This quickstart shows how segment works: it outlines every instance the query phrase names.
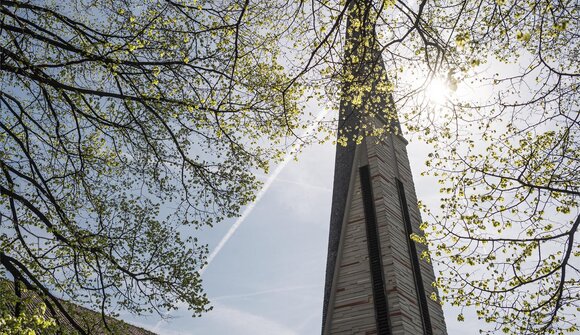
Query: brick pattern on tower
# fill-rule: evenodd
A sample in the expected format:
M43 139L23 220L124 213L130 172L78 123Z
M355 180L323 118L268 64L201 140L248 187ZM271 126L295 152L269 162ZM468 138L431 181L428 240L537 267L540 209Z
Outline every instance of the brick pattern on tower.
M411 240L405 230L403 209L397 186L397 179L402 183L409 217L413 233L421 234L419 227L421 220L409 163L406 150L407 141L401 136L392 134L377 143L377 138L368 138L356 147L352 166L351 177L337 255L326 315L324 334L381 334L377 327L377 317L374 302L369 261L368 237L365 228L365 214L360 176L358 170L365 165L369 167L377 229L380 248L385 292L388 308L389 328L387 334L446 334L445 325L441 306L429 298L435 290L432 285L435 279L432 267L426 260L419 258L426 246L415 244L422 285L426 299L429 329L426 329L421 310L420 293L416 283L418 275L414 271L410 249Z

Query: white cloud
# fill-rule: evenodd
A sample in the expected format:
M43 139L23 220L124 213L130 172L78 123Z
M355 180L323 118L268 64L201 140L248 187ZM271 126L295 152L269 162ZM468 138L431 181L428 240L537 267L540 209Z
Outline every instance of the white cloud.
M207 313L204 317L203 323L208 325L208 327L201 326L195 328L195 334L225 334L248 335L269 335L273 334L280 335L298 335L298 333L286 326L265 317L247 312L224 305L218 305L216 304L211 312ZM194 335L194 329L188 330L177 330L169 329L169 324L161 324L156 330L159 335ZM171 328L175 328L176 324L172 324Z

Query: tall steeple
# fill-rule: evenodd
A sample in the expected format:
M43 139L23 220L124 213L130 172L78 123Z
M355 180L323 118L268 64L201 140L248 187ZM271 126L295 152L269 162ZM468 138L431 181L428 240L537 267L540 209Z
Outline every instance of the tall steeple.
M421 234L419 227L421 219L406 148L407 141L403 138L392 98L389 92L389 85L376 36L374 14L371 1L354 0L348 11L344 74L346 78L340 107L339 136L347 138L347 143L337 143L324 302L322 334L385 334L414 335L447 334L441 304L429 298L436 290L431 286L435 279L431 264L419 256L426 250L424 245L417 244L409 237L412 233ZM378 134L371 129L387 129L386 133Z

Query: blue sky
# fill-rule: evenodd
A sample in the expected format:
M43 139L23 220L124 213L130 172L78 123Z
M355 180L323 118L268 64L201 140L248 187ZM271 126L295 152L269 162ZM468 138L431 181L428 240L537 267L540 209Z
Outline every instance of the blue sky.
M281 334L319 334L321 326L323 291L334 163L334 145L329 144L307 147L296 162L291 160L276 173L275 168L270 176L264 176L264 182L271 178L271 184L241 222L235 232L212 261L203 274L205 289L215 309L200 318L191 318L185 307L170 314L169 321L161 321L159 317L152 316L135 319L125 316L128 321L154 331L161 335L218 334L260 335ZM429 148L413 140L408 148L419 199L428 203L438 200L438 188L433 180L419 176ZM477 334L481 325L470 311L464 311L467 320L461 324L455 320L459 310L452 310L446 306L445 311L449 334ZM232 220L204 230L199 238L210 244L210 251L214 249L236 220Z

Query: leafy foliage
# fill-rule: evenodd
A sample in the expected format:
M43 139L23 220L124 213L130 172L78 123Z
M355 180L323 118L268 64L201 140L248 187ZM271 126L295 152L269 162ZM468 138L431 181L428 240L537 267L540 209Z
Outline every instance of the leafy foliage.
M459 306L476 306L478 317L490 323L489 333L532 334L562 334L578 331L577 311L580 306L579 269L577 265L580 248L576 234L580 223L578 208L580 189L578 98L577 79L579 71L577 57L578 6L574 1L436 1L428 10L428 19L449 37L449 80L457 84L478 82L480 95L453 99L445 106L438 108L429 129L423 137L436 147L427 163L431 168L430 174L439 179L442 195L440 208L428 210L436 227L430 235L436 257L450 260L438 282L443 291L444 300ZM483 64L491 67L489 71L482 71Z
M44 317L45 307L40 307L36 315L29 315L23 312L20 316L16 317L8 313L0 317L0 326L3 335L33 335L47 333L56 331L56 323L52 320Z
M1 334L6 335L26 335L47 334L51 332L56 332L57 326L53 319L45 317L46 307L42 304L35 312L34 314L30 315L24 312L17 317L13 316L12 314L7 312L0 315L0 324Z
M71 310L59 301L61 297L100 311L104 316L119 308L135 313L164 312L184 302L196 316L209 309L198 272L204 263L206 247L192 237L191 230L237 215L241 206L252 200L258 183L252 173L258 169L264 170L284 152L284 139L298 126L300 82L288 85L289 79L278 59L277 32L262 24L287 13L272 11L268 5L234 1L154 2L104 0L67 2L1 1L0 6L0 116L0 263L10 278L44 297L49 310L64 314L80 333L87 332L70 317Z
M435 147L427 163L442 185L441 208L429 210L428 236L436 259L444 259L448 268L438 281L443 301L462 306L476 305L480 317L493 325L490 332L521 333L563 333L577 330L578 288L578 231L579 161L577 4L573 1L425 0L410 4L403 1L316 0L309 2L191 1L139 2L113 0L75 1L68 5L12 1L0 2L1 89L0 94L0 167L1 263L12 278L47 296L47 305L63 311L54 292L64 292L73 300L109 312L113 304L137 313L171 309L184 300L197 316L208 308L197 271L203 264L206 247L183 235L185 229L200 227L237 214L241 206L251 200L258 184L251 173L280 158L287 139L298 140L296 132L308 117L300 107L308 94L334 108L343 100L367 116L378 115L392 121L397 107L403 127ZM466 101L456 97L432 108L422 92L435 77L459 92L473 82L486 84ZM398 129L367 123L348 123L349 115L342 116L337 143L359 142L362 136L382 136ZM318 140L333 138L336 120L320 123ZM369 90L380 90L389 101L369 101ZM350 25L346 21L352 7L359 11ZM487 66L496 69L491 77L481 70Z

